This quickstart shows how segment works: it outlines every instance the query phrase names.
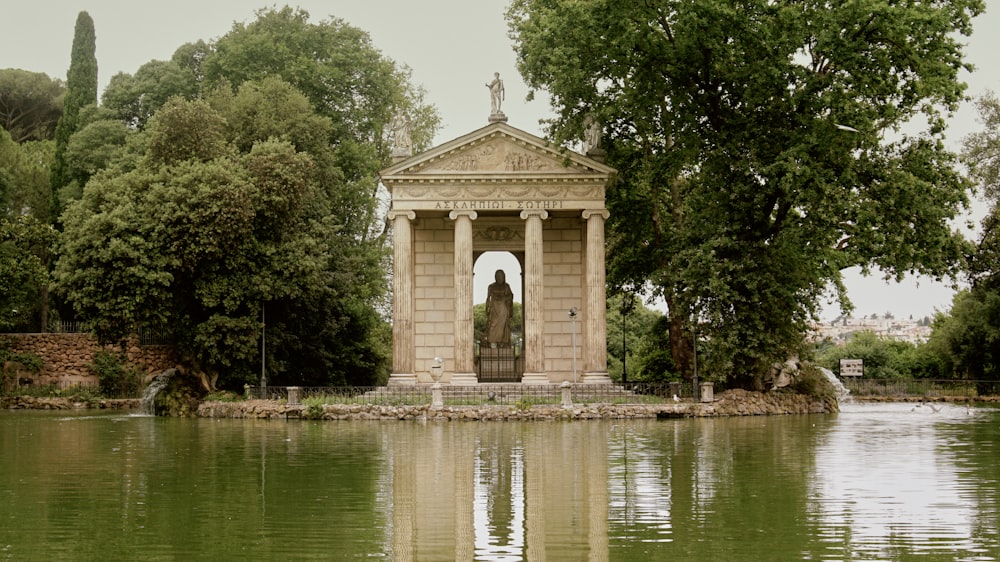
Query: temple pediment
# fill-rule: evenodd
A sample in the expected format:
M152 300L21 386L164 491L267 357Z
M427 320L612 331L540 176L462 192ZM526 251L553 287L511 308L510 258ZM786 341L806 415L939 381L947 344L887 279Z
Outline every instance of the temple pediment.
M484 180L563 178L590 179L603 184L614 173L613 169L597 161L570 150L555 146L541 138L503 123L493 123L483 128L395 164L381 172L382 181L388 185L397 181L429 181Z

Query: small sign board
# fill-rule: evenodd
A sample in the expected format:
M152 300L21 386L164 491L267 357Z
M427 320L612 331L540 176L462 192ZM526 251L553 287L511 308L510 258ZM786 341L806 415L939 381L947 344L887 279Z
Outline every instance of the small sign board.
M840 375L845 377L850 376L858 377L863 376L863 359L840 359Z

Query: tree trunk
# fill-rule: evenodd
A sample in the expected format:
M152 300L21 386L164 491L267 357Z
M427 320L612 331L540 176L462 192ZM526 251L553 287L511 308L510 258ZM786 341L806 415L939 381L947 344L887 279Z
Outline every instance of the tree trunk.
M667 298L669 322L669 335L671 354L675 367L680 371L684 380L693 381L693 341L688 325L687 315L676 307L672 298Z

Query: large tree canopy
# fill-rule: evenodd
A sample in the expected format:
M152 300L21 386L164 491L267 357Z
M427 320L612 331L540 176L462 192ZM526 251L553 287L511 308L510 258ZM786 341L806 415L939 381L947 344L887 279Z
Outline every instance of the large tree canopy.
M277 328L276 343L284 364L272 366L272 373L312 383L370 379L380 366L373 350L337 365L330 358L342 359L337 350L346 347L364 352L365 333L348 332L364 321L364 309L371 311L369 289L378 282L375 255L337 234L340 226L329 212L330 203L317 162L323 159L323 147L312 147L316 156L296 148L295 141L323 136L330 123L310 113L302 95L276 78L262 85L248 84L216 110L207 101L170 100L150 121L145 156L138 168L122 173L112 169L98 174L87 185L82 198L66 209L63 252L56 269L57 284L81 316L90 320L102 341L118 341L138 322L163 323L173 328L184 363L231 388L248 381L259 358L262 307L268 311L268 325L295 322L307 324L307 332ZM273 113L283 124L264 119L258 126L241 120L239 114L256 101L258 113ZM344 313L342 300L352 301L363 310ZM257 96L260 90L282 93L267 101ZM276 130L287 131L288 140L272 133Z
M378 53L365 33L335 19L312 25L304 11L287 8L261 10L252 23L240 24L212 43L198 42L180 46L170 61L146 63L133 75L117 74L103 95L104 106L79 128L67 152L74 176L87 183L80 199L63 214L66 231L56 272L57 286L81 319L91 321L102 340L116 341L138 322L160 322L172 328L185 363L227 388L237 388L260 372L260 339L266 324L268 382L280 384L373 384L387 377L388 331L377 311L386 298L384 239L378 209L376 172L388 162L387 124L395 110L407 110L414 119L415 144L428 144L439 121L435 109L423 103L421 90L409 84L409 72Z
M691 350L688 319L699 318L699 332L708 338L710 366L742 385L757 386L763 367L795 350L828 287L833 285L843 307L850 307L840 281L842 268L879 269L895 279L913 271L939 277L956 274L968 242L948 224L967 204L968 184L956 170L956 158L943 147L944 118L964 97L958 73L965 68L959 36L971 33L971 18L984 9L981 0L897 3L873 0L844 3L797 1L660 0L638 3L621 0L513 0L508 16L522 74L532 88L548 91L557 114L550 131L559 140L578 138L587 114L595 114L605 125L604 145L609 163L620 170L617 185L608 192L611 283L634 286L650 283L669 306L671 346L675 364L690 376Z
M54 138L57 123L62 113L62 105L65 87L61 81L49 78L46 74L16 69L0 69L0 128L6 129L15 142L50 140Z

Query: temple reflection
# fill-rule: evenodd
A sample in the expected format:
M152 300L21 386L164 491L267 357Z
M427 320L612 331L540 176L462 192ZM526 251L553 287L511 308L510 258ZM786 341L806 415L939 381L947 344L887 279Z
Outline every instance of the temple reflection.
M608 489L608 459L607 436L601 424L536 424L513 427L506 424L484 425L478 435L459 424L423 426L430 440L419 439L393 440L391 453L393 526L392 533L393 552L398 559L515 560L565 557L567 553L607 553Z

